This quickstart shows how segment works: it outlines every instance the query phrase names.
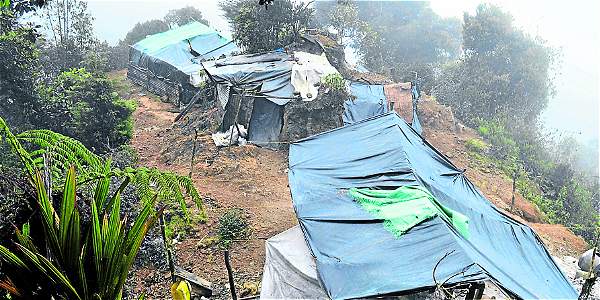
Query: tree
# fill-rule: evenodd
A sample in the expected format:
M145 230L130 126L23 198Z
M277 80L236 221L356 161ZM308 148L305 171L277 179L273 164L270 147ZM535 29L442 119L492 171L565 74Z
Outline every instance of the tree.
M73 68L80 67L80 63L84 60L86 55L95 49L99 42L93 32L93 18L87 10L87 3L79 0L56 0L50 2L40 11L40 15L48 36L46 43L43 43L43 62L47 73L49 77L53 77L61 71Z
M220 3L221 7L225 14L224 15L231 25L233 34L233 38L236 44L250 53L265 51L269 51L286 46L298 40L300 32L307 27L312 17L314 11L308 4L300 1L288 0L279 0L270 5L268 9L256 4L256 2L251 0L235 0Z
M485 4L478 7L475 15L464 14L463 37L464 54L458 62L451 65L445 70L443 80L435 91L443 103L451 104L458 116L469 124L475 125L478 119L490 120L495 119L510 123L513 129L530 130L537 118L547 105L549 96L553 93L552 66L556 59L556 53L539 37L531 37L513 25L511 16L496 6Z
M36 79L39 75L38 53L35 43L37 39L37 34L31 28L17 28L13 30L5 32L0 32L0 59L3 63L0 64L0 116L6 116L16 127L21 129L28 128L32 121L36 119L36 113L38 109L39 99L35 91Z
M182 26L194 21L200 22L208 26L208 21L203 18L201 11L191 6L187 6L185 7L171 10L165 15L164 20L167 24L171 25Z
M83 144L94 150L102 153L127 142L132 134L132 124L131 115L135 108L135 101L121 99L115 91L110 80L99 74L92 74L83 69L74 69L61 73L53 82L39 88L40 95L44 100L40 107L41 123L42 127L79 139Z
M124 39L119 44L126 46L130 46L145 38L146 36L169 30L169 26L167 22L160 20L155 19L139 23L136 24L126 35Z
M416 72L423 79L421 88L428 91L435 78L435 72L439 69L440 65L458 56L460 41L460 23L455 19L443 19L432 10L427 2L397 1L359 1L353 2L345 0L332 5L332 2L317 3L317 20L326 20L325 25L330 25L336 28L354 28L350 32L354 41L351 45L357 49L362 63L372 71L391 74L395 80L404 81L414 80ZM354 7L356 7L358 20L354 20Z
M328 25L335 29L340 44L344 44L347 38L351 39L356 38L356 35L362 30L366 23L361 21L358 17L358 8L355 1L347 0L339 0L334 2L328 1L320 1L315 4L315 9L318 13L316 18L318 22L326 26Z

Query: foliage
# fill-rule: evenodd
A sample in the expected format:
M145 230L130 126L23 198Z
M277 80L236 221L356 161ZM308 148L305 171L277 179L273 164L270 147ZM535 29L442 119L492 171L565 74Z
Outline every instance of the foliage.
M515 27L509 14L492 5L485 4L478 7L475 15L464 14L463 41L464 54L458 62L448 65L444 71L443 78L434 91L442 103L451 105L459 118L471 125L476 125L477 119L505 121L517 129L528 130L546 106L549 98L553 91L552 78L552 67L556 59L556 53L539 37L532 37Z
M133 45L146 37L146 36L169 30L169 26L167 22L160 20L155 19L136 24L126 35L124 39L119 44L126 47L132 45Z
M94 151L105 152L111 148L124 144L131 138L133 126L131 116L136 106L135 101L121 99L114 90L111 81L99 74L92 74L83 69L74 69L61 73L55 81L47 85L43 85L39 90L40 96L45 100L42 104L42 123L44 127L69 136L76 137L85 145Z
M335 74L330 74L322 78L322 82L325 86L334 90L344 90L346 87L346 83L343 77L338 73L333 73Z
M78 202L75 168L71 166L66 175L60 206L54 206L52 196L45 185L49 178L43 178L39 170L31 180L36 189L39 220L33 228L27 222L21 230L16 231L17 240L12 251L0 244L0 257L12 267L5 270L9 276L2 281L2 286L17 298L28 299L42 295L47 297L77 299L121 299L122 289L139 248L150 227L155 223L161 211L154 212L154 198L144 203L141 212L129 223L126 217L121 219L120 189L110 196L106 178L96 185L94 196L90 200L91 220L87 221L81 219L82 204Z
M421 79L421 89L428 92L434 81L436 72L441 64L458 56L460 44L460 26L458 20L441 18L432 10L427 2L411 1L357 1L353 4L358 8L358 20L349 22L356 25L358 30L354 36L354 45L360 56L362 63L372 71L391 74L395 80L406 81L414 80L416 71ZM324 19L318 15L327 16L333 12L326 9L327 5L331 6L331 2L317 3L324 9L317 9L317 18ZM339 21L332 20L327 23L333 25ZM352 14L347 14L348 18L352 18Z
M537 206L544 215L546 221L553 223L560 223L567 226L576 233L589 240L593 239L594 230L597 226L599 205L598 184L597 180L585 178L593 178L593 173L577 171L582 169L575 166L577 149L568 139L557 141L540 137L537 133L516 136L505 127L502 122L479 120L478 132L485 138L489 145L483 156L480 152L470 153L474 158L481 160L484 165L492 164L503 171L508 178L512 178L513 174L517 170L516 188L523 197Z
M465 145L469 150L477 152L482 153L486 152L488 148L488 145L483 141L477 138L470 138L472 139L468 139L465 143Z
M366 24L358 18L358 7L354 1L346 0L339 0L334 2L332 1L320 1L315 3L315 6L317 22L319 22L326 26L329 25L336 31L338 39L338 43L344 44L347 38L352 39L356 37Z
M190 6L185 7L171 10L165 15L164 20L167 24L179 26L185 25L191 22L195 21L200 22L204 24L208 24L208 21L204 19L201 11L194 7Z
M42 44L42 62L48 77L52 77L60 72L73 68L81 67L80 63L85 60L86 56L94 52L99 42L93 32L93 18L87 9L87 2L79 0L55 0L50 2L38 12L47 33L47 42Z
M19 158L27 174L31 177L35 175L35 170L43 168L45 163L53 178L54 190L60 189L59 185L64 182L64 178L60 176L72 165L79 170L77 181L83 184L113 178L123 178L126 185L132 184L143 203L157 195L159 202L166 204L168 209L179 207L186 220L191 220L186 200L191 199L199 210L199 217L205 219L205 213L202 207L202 201L190 178L169 172L164 172L154 168L135 168L127 167L123 169L111 165L111 160L97 156L76 140L48 130L32 130L13 135L4 121L0 117L0 136L10 146L12 150ZM31 150L26 150L23 144L29 145Z
M251 0L235 0L231 1L225 1L220 4L226 18L231 25L233 38L236 44L250 53L255 53L265 51L269 51L286 46L298 40L301 31L307 27L310 21L314 11L308 4L301 1L289 0L280 0L276 1L266 9L256 4L256 2Z
M39 72L37 60L39 54L35 45L37 38L37 34L32 28L24 27L18 27L5 31L3 26L0 30L0 69L0 115L8 117L10 122L18 128L28 128L31 121L37 119L37 113L39 100L35 91L35 80ZM2 13L2 15L16 23L17 21L10 15Z
M219 239L220 245L225 248L229 248L233 242L233 241L245 238L250 234L249 222L241 209L230 209L222 215L219 219L219 223L217 231Z

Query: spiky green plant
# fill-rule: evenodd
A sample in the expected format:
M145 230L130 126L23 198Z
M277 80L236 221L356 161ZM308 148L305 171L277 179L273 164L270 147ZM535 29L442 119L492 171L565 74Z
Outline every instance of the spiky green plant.
M126 185L122 185L110 196L106 178L98 182L90 204L91 220L84 222L80 219L81 206L78 202L75 168L71 166L66 174L59 208L55 208L50 194L46 188L47 179L42 176L40 171L35 170L35 174L31 179L36 191L38 211L36 223L39 228L31 228L27 222L21 230L16 231L17 240L11 250L0 244L0 256L9 266L4 270L9 276L0 280L0 287L10 292L13 298L24 299L121 299L124 284L141 244L149 229L156 221L162 210L155 211L154 207L156 196L144 202L140 212L129 226L127 217L121 218L121 204L120 195ZM33 238L32 233L36 229L37 235Z
M142 202L146 201L156 193L158 201L164 203L170 207L178 204L186 220L191 221L186 200L191 199L199 210L199 220L205 219L205 213L202 206L202 200L191 179L171 172L162 171L156 168L145 168L147 167L121 169L111 166L110 159L103 158L93 153L77 140L48 130L30 130L15 135L10 130L4 120L0 117L0 140L4 139L22 162L25 170L31 178L35 176L35 170L45 168L50 171L52 177L53 189L61 189L65 179L63 175L72 164L78 171L77 180L83 185L107 178L119 178L128 180L125 185L130 183L135 187Z

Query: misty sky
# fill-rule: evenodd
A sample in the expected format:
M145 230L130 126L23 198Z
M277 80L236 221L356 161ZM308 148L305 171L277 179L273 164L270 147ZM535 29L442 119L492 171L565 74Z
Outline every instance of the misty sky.
M573 134L577 139L585 144L598 140L599 121L599 69L600 39L598 31L600 27L600 3L596 1L542 1L522 0L520 1L487 1L502 7L513 15L516 24L530 34L539 35L548 41L550 45L561 49L561 57L560 74L556 80L557 93L550 103L542 118L545 126ZM212 26L229 36L228 25L219 9L217 0L127 0L123 1L111 0L89 0L89 8L95 19L95 31L100 38L116 44L137 22L153 19L161 18L171 9L192 5L201 10ZM454 0L452 1L433 1L430 6L443 17L462 17L464 10L473 13L480 0Z

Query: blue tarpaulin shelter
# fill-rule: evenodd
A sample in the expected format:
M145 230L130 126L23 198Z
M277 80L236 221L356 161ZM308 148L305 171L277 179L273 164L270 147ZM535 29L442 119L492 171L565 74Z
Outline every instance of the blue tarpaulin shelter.
M291 145L289 157L289 181L294 207L307 244L316 260L318 276L329 297L333 299L343 299L395 294L406 294L435 287L436 283L449 278L447 284L471 283L490 280L515 297L525 299L577 299L577 293L553 260L540 239L530 227L506 215L491 204L464 174L395 113L388 113L305 139ZM407 185L420 186L428 190L442 205L468 216L470 236L466 240L445 218L437 217L419 224L398 238L385 229L382 220L367 212L348 195L348 189L355 187L389 189ZM431 272L439 261L434 280Z
M129 56L128 77L137 84L144 86L153 93L163 96L171 96L178 97L180 101L186 102L198 91L195 87L202 79L202 73L203 69L200 62L207 59L212 59L240 51L232 40L223 36L213 29L199 22L190 22L192 23L163 32L151 35L131 46Z
M174 67L184 73L189 75L202 69L202 66L196 61L216 58L239 50L232 40L223 36L213 29L199 22L193 22L167 31L151 35L140 41L132 46L133 51L130 60L139 64L143 64L145 60L150 60L145 64L158 60L168 64ZM190 47L192 48L196 55L192 54Z

